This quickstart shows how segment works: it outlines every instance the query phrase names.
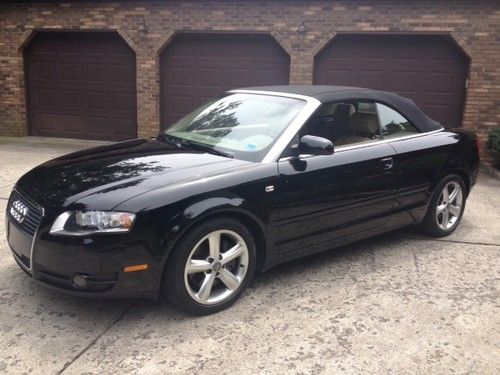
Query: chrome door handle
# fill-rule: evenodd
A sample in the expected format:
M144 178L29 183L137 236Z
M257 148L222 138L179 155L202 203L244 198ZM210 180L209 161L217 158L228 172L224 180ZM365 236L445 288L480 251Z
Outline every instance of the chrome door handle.
M394 161L392 157L387 158L381 159L381 161L383 168L387 170L392 168L394 164Z

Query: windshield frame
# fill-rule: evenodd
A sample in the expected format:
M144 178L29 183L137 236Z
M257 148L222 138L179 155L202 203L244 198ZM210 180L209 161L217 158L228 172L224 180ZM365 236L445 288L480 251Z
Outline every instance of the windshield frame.
M276 92L271 91L249 90L239 89L225 92L223 95L240 94L245 94L267 96L275 96L301 100L306 102L305 103L288 125L284 128L280 135L275 139L273 144L267 152L261 159L253 162L260 163L268 163L277 162L281 154L286 147L304 123L314 112L320 104L320 101L314 98L302 95ZM161 132L165 133L169 130L166 129ZM235 154L234 158L238 158ZM247 160L245 160L251 162L253 161Z

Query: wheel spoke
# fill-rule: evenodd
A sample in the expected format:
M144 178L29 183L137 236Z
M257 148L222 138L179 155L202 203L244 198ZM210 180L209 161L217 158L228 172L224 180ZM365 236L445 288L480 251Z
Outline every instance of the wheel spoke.
M454 190L449 194L449 198L448 201L451 202L452 202L457 198L459 190L458 188L454 188Z
M447 207L445 204L440 204L442 205L438 205L437 210L437 214L439 214L445 211Z
M211 269L211 264L208 262L204 260L197 260L191 259L187 265L186 268L186 272L189 274L202 272L207 271Z
M460 215L460 211L461 211L459 207L454 205L450 205L449 210L449 211L453 216L458 217Z
M220 244L221 236L219 232L215 232L208 238L209 244L209 249L210 255L213 259L218 260L220 251Z
M221 264L225 264L239 257L243 254L244 250L243 246L239 243L237 243L237 244L224 253L222 253L222 259Z
M448 186L445 186L445 187L442 192L443 198L442 202L447 202L449 201L449 197Z
M211 273L206 275L199 290L197 294L197 296L201 301L206 302L208 299L210 295L215 277L215 273L213 272Z
M218 276L221 281L225 284L227 288L233 291L238 287L240 282L238 278L228 270L226 269L221 269L221 270Z
M447 227L449 223L449 214L448 210L444 210L442 214L442 224L444 228L448 228Z

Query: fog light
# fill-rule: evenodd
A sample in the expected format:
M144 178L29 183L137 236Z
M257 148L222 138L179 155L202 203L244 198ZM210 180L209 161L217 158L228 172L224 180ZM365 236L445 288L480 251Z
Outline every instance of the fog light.
M84 289L88 287L89 285L90 280L90 276L81 274L74 275L72 281L75 286L81 289Z

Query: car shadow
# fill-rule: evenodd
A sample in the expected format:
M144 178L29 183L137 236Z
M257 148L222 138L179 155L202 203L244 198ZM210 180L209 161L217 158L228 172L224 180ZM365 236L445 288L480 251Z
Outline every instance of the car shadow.
M321 267L326 267L330 265L336 265L340 266L344 262L360 261L367 257L372 257L377 248L386 250L394 248L392 245L406 238L415 238L416 232L409 228L403 228L397 230L381 234L376 236L309 255L280 264L258 275L254 279L254 283L257 287L261 283L267 284L278 278L282 279L287 277L287 275L316 270Z
M335 267L336 276L340 278L349 274L352 270L351 264L366 262L366 258L374 258L376 251L397 251L397 244L406 239L415 238L416 232L410 228L403 228L350 244L338 247L281 264L255 276L247 291L243 296L243 300L254 293L270 288L278 282L287 282L295 279L296 274L312 273L325 268ZM166 318L171 322L190 320L199 318L179 311L163 298L156 302L142 300L138 304L138 309ZM242 304L246 301L241 301L229 310L239 309L246 310ZM232 319L230 314L221 312L228 319ZM282 299L286 303L287 295L277 297Z

